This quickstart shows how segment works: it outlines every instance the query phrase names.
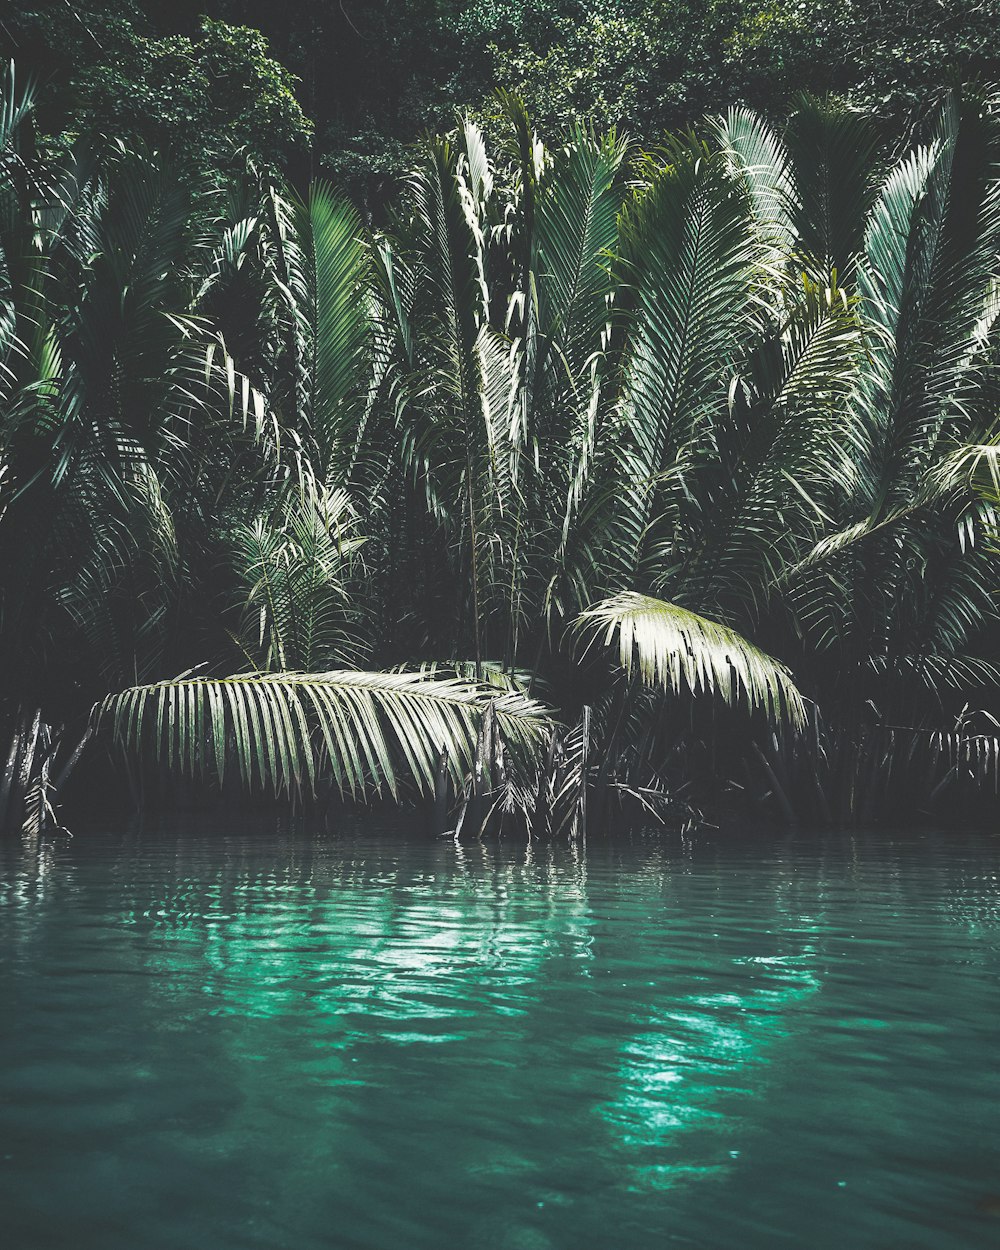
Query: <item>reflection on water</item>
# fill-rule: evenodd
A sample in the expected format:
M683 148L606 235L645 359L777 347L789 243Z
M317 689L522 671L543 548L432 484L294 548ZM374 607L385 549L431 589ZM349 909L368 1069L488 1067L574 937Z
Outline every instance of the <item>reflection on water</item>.
M569 848L463 847L372 831L331 836L204 829L89 836L0 859L0 1206L14 1250L413 1248L642 1250L646 1247L923 1247L946 1250L992 1245L1000 1229L989 1205L1000 1189L1000 1078L994 1058L1000 1003L1000 845L988 838L648 841Z

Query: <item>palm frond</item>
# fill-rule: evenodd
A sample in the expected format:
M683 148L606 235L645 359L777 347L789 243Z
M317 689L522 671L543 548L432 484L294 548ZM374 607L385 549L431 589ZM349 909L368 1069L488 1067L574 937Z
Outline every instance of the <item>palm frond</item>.
M786 266L796 241L796 234L793 221L794 191L789 154L780 137L760 114L744 106L735 106L713 123L715 136L734 175L744 183L761 238L769 248L775 266Z
M244 789L272 791L285 796L307 796L331 789L356 800L378 794L398 797L405 787L425 796L433 794L439 762L444 753L456 789L461 787L472 765L482 718L491 708L511 766L531 772L548 739L552 724L544 706L516 692L504 693L460 679L436 679L413 673L358 672L346 670L319 674L255 674L216 679L186 678L128 689L108 698L95 711L95 724L110 728L118 748L141 757L152 757L184 775L213 776L222 784L228 770L235 770Z
M371 305L366 288L368 277L368 249L363 240L360 220L352 206L337 197L325 183L314 183L308 201L308 224L312 270L312 308L314 368L311 401L311 424L326 466L334 480L345 482L352 477L358 457L365 445L361 419L368 390L368 359L372 335Z
M628 152L627 144L613 133L601 140L578 127L563 151L557 153L541 185L536 214L538 244L537 279L541 332L563 363L560 373L574 379L579 376L589 355L600 346L600 337L609 317L610 259L618 241L617 219L621 201L620 172ZM559 369L558 359L552 367Z
M623 385L624 471L628 485L622 514L631 561L636 568L649 548L649 527L669 531L673 517L658 488L670 479L673 495L684 494L687 456L702 423L724 398L731 359L749 332L751 313L747 275L760 254L744 190L732 177L723 158L693 141L673 144L664 154L665 164L647 167L647 184L626 208L621 221L622 275L629 299Z
M0 153L6 155L8 147L12 145L21 126L30 115L34 106L35 85L29 78L24 84L19 83L14 60L10 60L5 67L2 83L0 83Z
M578 628L617 650L618 661L627 674L635 674L647 686L674 693L686 688L691 694L718 698L727 704L765 712L773 721L799 728L804 724L804 702L787 669L733 630L671 603L634 592L624 592L601 602L580 615Z
M349 587L355 555L363 543L347 494L309 481L287 496L277 525L272 517L259 517L235 530L232 541L233 567L240 585L242 627L240 633L242 649L262 671L296 670L313 671L335 664L357 663L364 651L359 638L357 609L352 606Z
M686 568L673 582L683 586L686 599L709 611L728 594L758 608L775 578L801 558L805 545L818 539L830 520L822 504L852 488L854 468L851 452L847 401L855 382L861 343L857 313L852 301L835 285L819 289L805 275L797 302L783 323L761 338L732 383L730 405L718 413L698 462L698 506Z

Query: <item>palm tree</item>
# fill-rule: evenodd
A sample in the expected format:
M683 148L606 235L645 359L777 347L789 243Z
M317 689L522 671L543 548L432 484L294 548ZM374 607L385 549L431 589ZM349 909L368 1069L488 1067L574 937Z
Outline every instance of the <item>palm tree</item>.
M994 162L999 138L995 118L980 98L952 98L929 119L916 144L881 175L872 170L873 191L865 197L864 232L848 260L864 343L847 397L851 473L827 507L829 519L823 538L781 577L803 640L800 670L812 669L830 730L823 752L831 765L829 806L844 819L886 818L905 793L919 802L970 772L982 778L997 756L989 717L976 728L967 704L998 685L995 654L996 598L989 537L995 530L995 506L962 481L945 495L927 485L941 480L941 468L964 444L982 442L995 421L996 256L1000 245L1000 203Z
M742 108L648 154L579 126L548 149L515 99L501 101L506 138L494 152L474 123L425 144L388 234L368 235L353 208L322 183L303 197L252 169L223 185L182 186L150 152L46 166L30 145L30 98L9 75L0 126L0 646L5 666L0 725L10 745L0 791L0 822L51 823L58 783L96 732L133 757L136 793L170 772L305 803L370 796L434 798L437 824L475 833L503 815L538 830L578 832L617 799L662 811L681 799L695 809L725 793L790 821L869 821L973 790L996 771L998 744L966 705L995 674L996 368L1000 235L996 119L981 100L954 98L926 120L901 155L886 156L871 120L838 103L803 100L782 132Z
M178 561L177 533L166 495L191 472L198 448L189 435L197 413L210 413L219 401L214 376L206 375L203 330L187 318L188 267L198 262L202 247L186 195L145 156L121 154L108 172L93 170L82 153L66 168L47 170L36 159L31 146L29 101L17 97L13 69L6 83L4 161L2 255L5 280L5 398L0 436L3 462L0 537L0 645L4 720L10 745L0 795L0 819L28 804L36 822L47 813L50 780L73 764L88 704L101 688L143 678L164 648L168 592Z

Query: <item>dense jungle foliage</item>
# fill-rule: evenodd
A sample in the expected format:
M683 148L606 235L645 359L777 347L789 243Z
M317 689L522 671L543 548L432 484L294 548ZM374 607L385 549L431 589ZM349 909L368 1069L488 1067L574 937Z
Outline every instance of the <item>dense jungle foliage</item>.
M399 116L444 118L441 92L470 105L455 127L406 152L407 175L393 195L371 189L402 160L395 120L379 113L370 169L335 127L369 124L309 77L329 5L290 5L283 27L298 85L252 30L207 21L191 35L161 35L140 5L75 6L101 54L39 7L13 20L20 45L72 66L41 81L9 67L0 123L0 827L52 828L66 784L105 779L109 747L138 803L173 794L270 794L299 803L422 796L436 828L472 833L499 826L573 835L621 810L687 823L736 815L799 824L862 824L940 815L977 820L995 810L998 767L998 330L1000 326L1000 115L985 85L946 88L923 63L869 40L869 59L799 84L885 92L883 115L838 96L800 95L789 109L785 73L731 87L747 99L667 137L660 125L727 96L642 60L650 82L595 52L602 84L557 69L617 7L560 6L410 4L387 44L400 57L444 22L474 65L500 64L545 120L544 140L522 98L448 76L462 60L444 38L423 77L393 71ZM621 6L622 13L720 22L728 57L741 46L724 6ZM547 36L506 40L487 56L482 35L532 21ZM756 37L773 52L791 37L771 8ZM968 66L978 65L973 27L943 24L941 38L969 39ZM296 150L338 178L301 182ZM359 36L378 42L348 4L340 9ZM800 18L817 40L824 22Z
M837 93L880 117L886 135L897 141L915 113L957 82L1000 78L999 0L284 0L18 0L0 18L0 52L17 60L21 73L37 78L41 130L70 142L81 130L170 150L174 161L213 171L235 146L300 178L329 178L379 223L411 161L408 145L423 133L451 130L460 109L502 138L494 90L517 93L541 133L553 140L578 116L647 144L739 103L748 105L782 123L797 93Z

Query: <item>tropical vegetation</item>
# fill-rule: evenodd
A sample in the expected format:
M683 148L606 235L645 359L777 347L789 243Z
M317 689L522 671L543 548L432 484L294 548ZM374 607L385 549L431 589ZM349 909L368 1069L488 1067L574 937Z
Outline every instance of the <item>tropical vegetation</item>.
M501 142L494 91L498 86L523 98L539 131L554 138L580 115L604 131L616 125L644 144L737 104L748 104L774 121L784 121L797 92L837 93L880 119L889 143L903 130L912 114L956 82L1000 78L997 0L337 0L87 0L20 0L0 19L0 52L37 77L41 129L61 145L85 131L171 150L175 165L213 169L236 146L301 178L328 177L380 225L412 160L408 145L424 133L451 129L457 110L472 114Z
M984 89L951 92L890 144L868 114L834 98L803 97L780 127L743 105L642 150L621 132L575 123L546 145L518 97L506 95L492 141L471 118L423 143L382 230L321 180L301 196L267 164L248 157L209 169L138 141L38 147L32 120L35 90L10 67L0 117L0 825L38 830L58 824L61 798L105 777L109 752L137 804L180 794L269 797L308 807L375 799L420 801L439 830L578 834L619 812L685 823L739 816L798 824L858 824L991 811L997 786L998 320L1000 316L1000 119Z

